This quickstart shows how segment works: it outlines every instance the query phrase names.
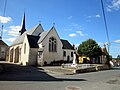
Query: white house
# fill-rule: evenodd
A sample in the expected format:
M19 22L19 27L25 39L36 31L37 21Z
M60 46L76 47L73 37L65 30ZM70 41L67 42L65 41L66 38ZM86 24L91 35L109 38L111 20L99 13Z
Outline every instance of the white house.
M26 32L25 25L25 13L24 15L22 25L22 27L20 31L20 34L13 43L10 47L9 52L9 62L22 64L23 65L44 65L45 61L48 65L49 64L53 61L66 60L68 60L69 61L73 59L74 48L72 46L67 40L61 40L54 26L49 30L48 31L44 31L41 24L39 24L30 30L27 30Z
M0 60L5 60L6 56L6 52L8 45L2 40L0 40Z

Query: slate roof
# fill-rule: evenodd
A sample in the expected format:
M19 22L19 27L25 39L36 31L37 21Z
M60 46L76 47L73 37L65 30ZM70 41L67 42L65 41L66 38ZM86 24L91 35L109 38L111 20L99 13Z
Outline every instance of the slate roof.
M66 40L61 39L61 41L63 45L63 49L67 49L74 50L74 47Z
M45 31L40 34L40 40L39 38L38 43L39 43L46 37L49 32L49 30L47 31Z
M13 45L19 44L22 43L26 34L31 35L33 34L36 29L40 26L41 27L40 23L39 25L36 26L30 30L26 31L21 35L16 38L12 44Z
M0 40L0 45L3 45L8 46L4 41Z
M38 44L37 43L40 37L39 36L27 35L28 41L31 49L32 48L39 48Z

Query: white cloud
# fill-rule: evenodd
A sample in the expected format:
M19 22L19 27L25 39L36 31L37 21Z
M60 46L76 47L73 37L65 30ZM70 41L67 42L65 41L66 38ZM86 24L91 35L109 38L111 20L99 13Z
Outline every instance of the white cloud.
M76 23L72 23L73 29L74 30L82 30L83 29L82 26Z
M74 33L69 34L70 37L73 37L78 36Z
M80 36L85 36L82 31L76 31L76 33L80 34Z
M17 38L10 38L6 39L3 39L10 42L12 42Z
M0 16L0 23L9 23L7 22L11 21L11 17L6 17Z
M75 44L75 47L77 47L81 44Z
M111 5L108 5L107 7L107 11L118 10L120 9L120 0L112 0Z
M98 18L102 17L98 14L94 17Z
M103 46L105 44L102 42L98 42L98 45Z
M63 29L66 31L72 31L72 29L68 28L70 29Z
M72 19L73 17L74 16L69 16L68 19Z
M102 17L98 14L90 16L88 16L86 17L90 19L93 18L98 18Z
M14 36L18 36L19 34L19 32L21 28L21 26L10 26L8 31L8 35Z
M119 43L120 43L120 40L115 40L112 42Z
M111 46L111 48L115 48L119 49L120 47L120 46Z
M7 32L8 31L4 29L3 32Z

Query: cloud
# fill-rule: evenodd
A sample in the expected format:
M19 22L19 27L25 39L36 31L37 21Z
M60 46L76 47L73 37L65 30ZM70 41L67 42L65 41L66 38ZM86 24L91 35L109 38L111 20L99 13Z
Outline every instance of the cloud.
M83 30L82 26L76 23L71 23L72 28L68 29L65 29L65 31L73 31L74 30L76 32L69 34L70 37L74 37L78 35L79 34L81 36L85 36L85 34L81 31Z
M119 49L120 47L120 46L111 46L111 48L115 48Z
M10 42L12 42L17 38L10 38L6 39L3 39Z
M11 21L11 17L6 17L0 16L0 23L9 23L7 22Z
M98 14L95 15L87 16L87 18L90 18L88 19L93 18L98 18L102 17Z
M92 20L100 18L102 16L99 14L95 14L97 15L91 15L87 16L86 20L87 19L86 21L88 22L92 22Z
M98 18L102 17L98 14L94 17Z
M77 33L81 36L85 36L82 31L76 31L76 33Z
M3 32L7 32L8 31L4 29Z
M120 9L120 0L112 0L111 4L107 6L107 11L118 10Z
M74 16L69 16L68 19L72 19L73 17Z
M112 42L119 43L120 43L120 40L115 40Z
M82 26L76 23L72 23L73 29L74 30L82 30L83 29Z
M81 44L75 44L75 47L77 47Z
M70 29L63 29L66 31L72 31L72 29L68 28Z
M73 37L78 36L74 33L69 34L70 37Z
M8 31L8 35L14 36L18 36L19 34L19 32L21 28L21 26L10 26Z

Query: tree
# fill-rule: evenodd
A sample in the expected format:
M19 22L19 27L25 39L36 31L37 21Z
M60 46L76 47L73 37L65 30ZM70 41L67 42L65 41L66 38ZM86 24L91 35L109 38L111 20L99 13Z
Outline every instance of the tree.
M120 55L118 55L117 58L117 60L120 60Z
M95 57L93 58L95 58L101 55L101 51L100 48L95 40L91 39L89 39L87 40L83 42L81 42L83 43L79 45L78 50L78 54L80 55L87 56L91 58Z

